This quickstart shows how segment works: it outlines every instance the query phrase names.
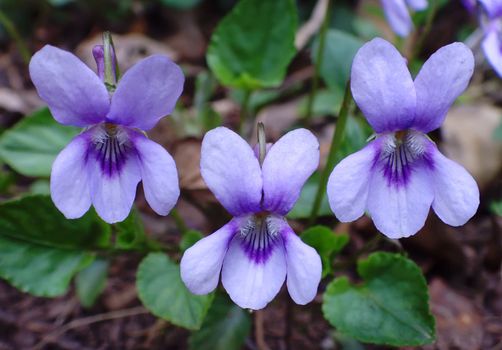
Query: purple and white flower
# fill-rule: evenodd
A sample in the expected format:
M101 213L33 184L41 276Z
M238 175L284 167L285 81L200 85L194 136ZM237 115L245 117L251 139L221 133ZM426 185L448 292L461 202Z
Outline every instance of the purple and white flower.
M486 58L498 75L502 77L502 0L479 0L480 7L482 11L481 18L481 24L484 34L484 38L481 45Z
M464 168L441 154L434 143L427 137L427 133L440 127L450 106L466 88L473 72L474 60L472 53L464 44L454 43L440 49L427 60L413 82L404 57L387 41L377 38L364 45L357 53L353 62L351 76L351 89L355 101L377 134L375 139L364 148L341 161L332 172L328 184L328 195L331 208L339 220L344 222L353 221L368 211L378 229L387 236L394 239L413 235L423 227L431 206L442 221L453 226L462 225L474 215L479 205L479 192L476 182Z
M427 0L381 0L382 5L386 19L395 33L401 37L405 37L409 35L413 28L413 23L409 11L408 6L417 11L421 11L426 9L428 5Z
M167 215L177 201L179 194L178 176L174 160L163 147L147 138L143 131L151 129L161 118L171 113L183 89L184 77L179 67L165 56L158 55L150 56L129 69L120 80L113 93L109 93L103 81L103 55L99 46L94 50L99 76L72 54L47 44L33 56L29 66L30 75L39 95L47 104L54 118L61 124L85 127L84 131L73 139L61 152L53 163L51 177L51 196L57 208L68 218L80 218L93 205L99 215L108 223L123 221L130 212L136 193L137 184L142 179L146 200L159 215Z
M320 257L314 249L304 243L293 231L284 217L292 208L299 196L304 183L319 165L319 143L309 130L299 129L289 132L269 148L261 166L256 153L241 137L227 128L219 127L207 133L202 143L201 160L201 173L207 185L224 207L233 215L233 219L219 230L198 242L186 251L181 261L181 278L193 294L206 294L214 290L218 284L220 273L223 285L233 301L243 308L262 309L275 297L286 279L288 291L294 301L299 304L306 304L315 297L322 270Z

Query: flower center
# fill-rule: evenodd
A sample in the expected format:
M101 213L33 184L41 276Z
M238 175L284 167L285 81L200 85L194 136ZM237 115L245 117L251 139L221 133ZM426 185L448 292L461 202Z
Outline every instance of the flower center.
M245 223L240 229L241 245L247 256L256 263L263 263L267 261L271 254L275 246L279 241L279 236L280 224L284 219L266 212L250 215Z
M104 123L104 124L97 126L93 136L93 142L92 153L100 165L103 174L110 176L110 177L120 173L120 172L131 153L133 149L126 131L119 126L109 123Z
M378 163L383 167L383 173L387 180L389 186L394 186L399 187L408 183L411 174L415 163L423 158L425 153L425 145L424 143L425 135L419 132L410 130L405 130L390 134L385 135L386 139L384 140L381 154Z

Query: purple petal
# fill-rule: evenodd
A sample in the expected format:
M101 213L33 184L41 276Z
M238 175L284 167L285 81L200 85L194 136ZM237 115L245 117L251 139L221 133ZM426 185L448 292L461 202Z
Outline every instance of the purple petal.
M224 127L219 127L207 132L202 142L201 155L201 175L209 188L224 207L234 216L260 211L260 204L262 196L262 188L263 184L260 165L251 148L241 137L234 132Z
M388 237L392 239L407 237L412 235L422 228L424 224L434 197L434 191L432 187L432 181L430 173L430 165L424 160L418 160L413 163L412 171L407 177L405 182L399 182L389 181L389 178L382 168L378 166L374 168L369 187L367 206L369 212L377 229Z
M404 37L408 36L413 28L413 23L407 7L406 6L405 0L381 0L385 16L389 24L394 32L400 37Z
M425 10L428 6L427 0L406 0L407 4L413 9L417 11Z
M234 219L212 234L202 239L185 251L180 263L181 278L189 290L196 295L207 294L214 290L218 284L220 273L225 255L227 251L230 241L238 229L238 220Z
M489 17L493 19L502 16L502 2L499 0L479 0L479 2L484 9L486 13Z
M308 303L314 299L317 293L318 286L320 282L322 273L322 265L321 260L316 250L303 242L293 231L287 224L282 233L286 252L287 274L287 285L288 291L291 297L297 304L304 305Z
M224 287L233 301L241 307L256 310L262 309L276 296L284 282L287 268L284 247L281 236L276 237L277 242L268 246L269 251L265 260L258 261L249 255L248 246L244 236L238 233L234 237L231 242L223 263L222 274L222 282Z
M69 219L79 218L88 210L91 204L90 192L88 182L88 175L86 165L86 157L89 145L89 133L84 133L77 136L59 153L52 166L50 187L52 200L58 209Z
M439 127L442 123L448 110L455 100L466 88L472 75L474 67L474 58L470 49L462 43L454 43L443 47L436 52L426 61L415 80L415 85L417 97L417 112L413 127L426 133Z
M171 113L183 89L184 79L183 73L179 67L165 56L157 55L153 55L139 62L126 72L119 82L116 90L113 96L110 111L106 119L113 123L138 128L144 130L149 130L163 117Z
M459 226L465 224L476 212L479 205L479 190L475 181L469 173L461 166L443 155L434 147L432 154L432 158L434 162L433 185L434 183L435 197L432 206L437 215L446 223L453 226Z
M315 136L309 131L305 129L298 129L288 133L279 139L270 149L266 156L262 166L264 199L263 206L265 210L283 215L289 212L297 200L304 184L313 172L317 169L319 162L319 144Z
M491 28L486 34L486 35L482 42L482 48L486 58L497 74L502 78L502 43L500 39L500 31L495 28Z
M109 159L104 161L105 154L94 151L89 156L88 163L90 178L91 199L98 215L105 221L109 223L113 223L122 221L128 216L135 198L137 185L141 178L140 165L136 152L133 147L129 146L122 150L119 159L115 162Z
M47 103L52 114L59 123L83 127L104 121L110 105L108 93L103 83L96 74L74 55L49 45L46 45L32 57L29 67L30 75L40 97Z
M178 175L175 162L168 152L160 145L150 140L143 135L136 132L130 132L132 141L137 151L144 191L146 199L149 204L156 213L160 215L167 215L177 202L180 193Z
M415 115L416 99L414 85L410 74L406 66L406 61L392 45L383 39L376 38L363 46L356 55L353 62L351 76L351 88L354 99L373 128L378 133L408 129L412 123Z
M334 169L330 176L327 187L327 192L330 206L336 217L343 222L348 222L356 220L364 214L366 207L371 172L380 144L377 139L366 146L366 147L342 160Z

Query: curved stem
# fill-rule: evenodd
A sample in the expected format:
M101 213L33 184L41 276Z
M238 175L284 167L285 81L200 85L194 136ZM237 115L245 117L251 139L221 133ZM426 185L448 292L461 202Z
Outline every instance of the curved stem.
M348 116L348 113L352 97L350 89L350 81L348 81L345 90L344 97L338 117L327 160L326 165L321 174L316 195L312 209L309 222L309 226L313 224L316 221L326 188L329 176L335 166L336 158L343 136Z
M242 137L246 138L246 124L248 117L248 113L249 105L251 94L251 90L245 90L243 99L240 111L239 128L239 132Z
M2 24L9 35L16 43L18 49L22 59L25 64L28 65L30 61L31 54L24 41L12 22L5 14L1 9L0 12L0 24Z

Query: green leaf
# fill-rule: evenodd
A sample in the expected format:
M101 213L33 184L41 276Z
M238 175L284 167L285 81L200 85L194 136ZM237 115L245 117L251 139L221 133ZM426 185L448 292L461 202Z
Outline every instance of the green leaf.
M97 298L105 288L108 268L109 264L107 260L103 259L96 259L93 263L83 270L78 273L76 277L76 289L77 295L82 305L87 308L93 306Z
M196 6L197 5L202 1L200 0L161 0L162 4L166 5L167 6L183 10L189 9Z
M502 121L499 126L495 129L494 134L494 138L497 140L501 141L502 139Z
M141 218L137 209L133 208L127 218L123 221L115 224L116 232L117 232L115 244L117 248L124 249L139 249L144 248L147 240L145 233L143 224Z
M353 59L357 51L365 42L352 35L335 29L331 29L327 31L324 51L322 65L320 69L320 73L330 90L337 91L337 90L344 91L346 84L350 77L350 72ZM312 50L313 56L313 61L317 63L317 46L320 40L316 39Z
M337 254L346 246L349 241L349 236L346 234L336 234L329 228L325 226L319 225L310 228L304 231L300 236L305 243L316 249L322 260L323 270L322 277L324 277L332 271L331 262L333 255Z
M141 263L138 269L136 283L137 288L140 299L146 308L150 310L153 314L174 324L189 329L199 329L204 319L211 304L214 294L204 295L194 295L187 289L181 279L179 266L170 260L168 256L162 253L150 253Z
M339 113L343 98L343 90L337 90L336 91L330 90L321 90L316 93L313 103L312 108L312 116L315 117L331 116L335 116ZM305 117L307 114L308 97L305 97L300 104L299 108L299 112L302 117Z
M312 208L316 195L319 182L319 173L316 171L307 181L303 187L298 200L293 208L287 215L288 218L293 219L302 219L309 218L311 213ZM327 198L327 196L324 196L319 211L319 216L323 216L332 215Z
M23 198L4 202L0 204L0 236L7 237L40 245L69 249L84 249L107 248L110 244L110 226L101 221L92 210L79 219L73 220L66 219L53 204L51 198L45 195L31 195Z
M189 350L237 350L241 349L251 329L251 320L248 312L235 305L224 294L217 294L200 329L192 334L189 339Z
M43 246L20 241L6 237L0 235L0 277L6 280L18 289L36 296L53 297L63 295L67 291L71 278L80 270L92 262L93 255L82 251L53 248Z
M188 231L184 233L180 242L180 248L183 252L185 251L198 241L204 237L202 233L196 230L188 230Z
M61 125L54 120L47 108L43 108L32 115L24 118L11 129L3 133L0 137L0 157L10 166L18 172L26 176L43 176L47 177L50 175L52 163L58 154L71 140L75 136L79 133L79 129L75 127Z
M371 254L367 259L358 262L358 273L365 282L359 285L352 285L346 277L339 277L329 284L325 293L322 307L325 318L341 332L361 341L378 344L384 344L396 346L417 346L431 343L435 340L434 319L429 310L427 285L420 269L414 262L400 255L380 252Z
M369 125L365 120L361 118L357 118L349 115L346 124L343 137L336 158L336 163L340 162L344 158L353 153L358 151L367 145L367 140L371 135L373 131Z
M492 201L490 204L490 211L494 214L500 216L502 216L502 199L497 200L499 201Z
M276 87L283 81L288 66L296 52L294 45L295 34L298 20L296 6L294 0L276 0L272 1L252 0L241 0L220 23L212 35L206 58L209 66L217 78L223 85L250 90L266 87Z

